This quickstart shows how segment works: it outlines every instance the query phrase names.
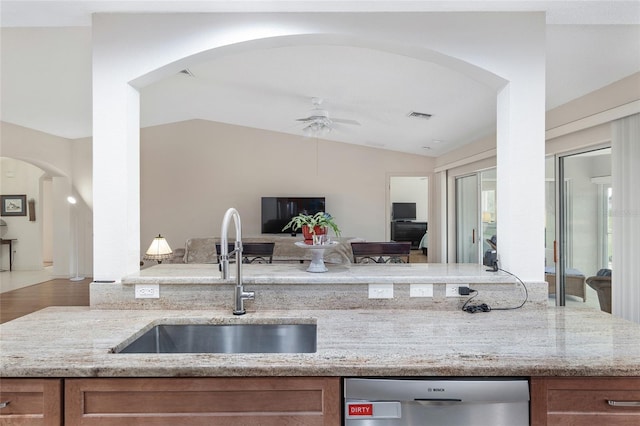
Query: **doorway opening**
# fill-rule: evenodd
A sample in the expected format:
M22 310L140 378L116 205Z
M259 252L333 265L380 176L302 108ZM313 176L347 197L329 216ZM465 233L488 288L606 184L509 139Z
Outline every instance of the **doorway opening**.
M411 241L410 263L428 263L428 228L429 206L429 178L425 176L389 176L389 198L390 202L388 206L389 227L387 232L391 241Z

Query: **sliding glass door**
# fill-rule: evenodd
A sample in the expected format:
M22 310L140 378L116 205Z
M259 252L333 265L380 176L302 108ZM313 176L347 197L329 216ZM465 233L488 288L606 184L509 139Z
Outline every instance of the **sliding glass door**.
M457 249L456 258L456 263L479 263L479 218L480 214L479 207L479 195L478 174L462 177L456 179L456 245Z
M496 169L488 170L457 178L455 182L456 200L456 263L482 263L483 254L487 249L491 248L490 241L495 242L497 229L496 200Z
M555 287L556 305L564 306L568 298L581 302L589 302L590 306L599 307L598 296L585 282L588 277L594 276L602 269L610 269L612 254L611 243L611 161L610 148L604 148L557 157L553 160L547 159L546 257L546 276ZM550 173L552 164L554 173Z

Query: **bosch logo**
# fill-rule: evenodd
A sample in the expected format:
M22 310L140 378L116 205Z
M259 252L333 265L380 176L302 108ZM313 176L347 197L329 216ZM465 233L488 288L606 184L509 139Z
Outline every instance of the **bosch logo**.
M428 392L445 392L445 389L443 388L428 388Z

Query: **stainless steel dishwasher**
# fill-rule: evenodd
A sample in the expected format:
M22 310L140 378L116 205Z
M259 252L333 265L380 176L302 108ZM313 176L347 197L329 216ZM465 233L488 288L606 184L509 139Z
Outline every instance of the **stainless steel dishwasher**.
M529 425L529 380L522 378L467 378L438 379L371 378L346 378L344 382L344 410L345 426L464 426L474 426L499 425L510 426Z

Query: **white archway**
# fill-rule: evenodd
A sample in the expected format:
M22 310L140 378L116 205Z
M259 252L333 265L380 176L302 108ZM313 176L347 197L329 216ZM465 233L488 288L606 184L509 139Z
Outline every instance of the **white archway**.
M500 242L506 254L502 262L525 279L542 279L543 263L543 211L539 223L530 223L531 212L528 204L544 206L543 170L544 158L544 14L534 13L512 14L431 13L419 14L355 14L342 14L338 20L335 14L264 14L98 15L94 17L94 56L93 73L94 95L94 159L94 167L96 280L116 280L137 270L139 254L139 95L136 88L183 68L185 58L193 58L197 55L223 54L234 49L302 39L340 42L361 43L381 49L398 49L404 54L450 62L449 66L469 75L473 75L498 90L498 171L507 174L518 173L518 179L509 176L498 189L506 203L501 208L514 212L513 219L501 223L506 231ZM113 205L124 207L114 214ZM523 238L529 243L526 247L520 243Z

